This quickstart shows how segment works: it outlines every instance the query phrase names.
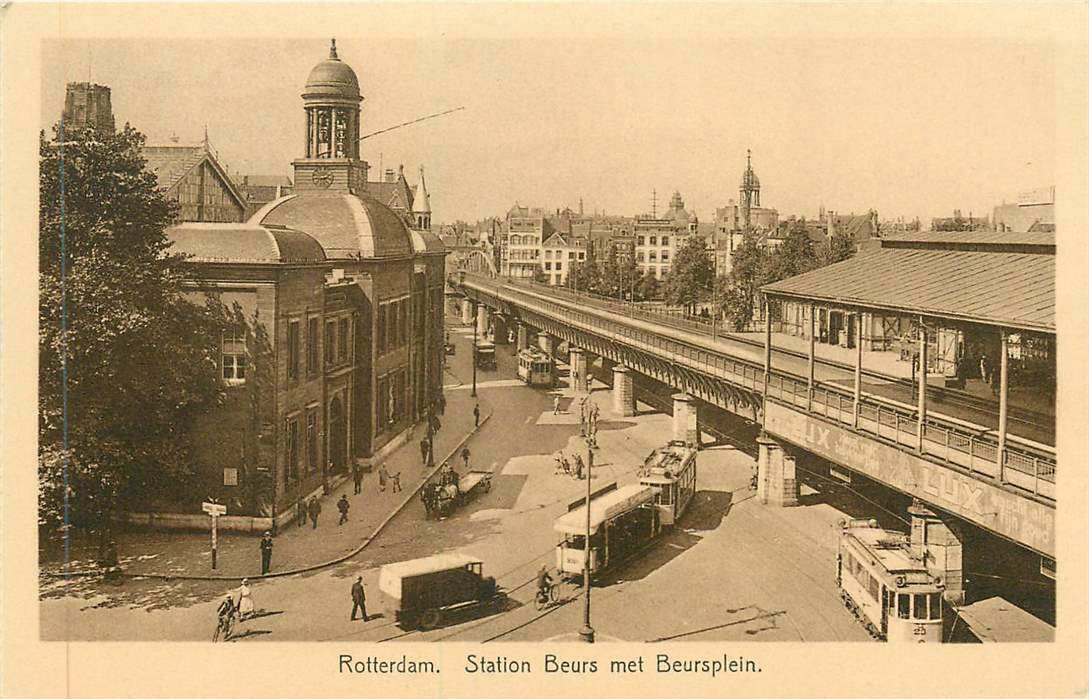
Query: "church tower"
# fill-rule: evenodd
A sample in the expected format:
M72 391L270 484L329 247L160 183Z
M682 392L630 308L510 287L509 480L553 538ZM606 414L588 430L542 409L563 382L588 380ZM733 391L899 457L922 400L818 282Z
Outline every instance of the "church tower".
M751 161L751 150L747 150L747 167L741 179L739 191L739 200L741 205L744 230L749 232L751 225L751 208L760 208L760 182L752 168Z
M358 80L352 68L339 59L334 38L331 42L328 58L318 63L311 71L302 94L305 114L305 157L294 161L296 192L323 191L359 193L366 187L368 164L360 158L359 146L361 95Z
M419 169L420 183L413 199L412 212L416 230L430 230L431 226L431 210L429 198L429 194L427 190L424 175L424 169L422 164Z

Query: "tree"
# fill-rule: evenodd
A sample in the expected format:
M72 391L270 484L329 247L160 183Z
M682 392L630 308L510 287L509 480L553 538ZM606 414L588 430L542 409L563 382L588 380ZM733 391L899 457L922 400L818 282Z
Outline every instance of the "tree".
M221 403L223 393L218 366L221 336L229 321L225 310L214 298L198 305L187 300L181 289L186 275L181 256L171 254L165 228L175 220L176 204L164 198L141 156L143 136L128 126L116 133L84 132L50 140L40 134L39 303L39 519L42 524L64 524L103 530L118 507L138 507L185 492L193 474L189 428L194 418Z
M808 272L821 266L811 240L804 229L795 228L788 233L784 242L771 254L772 277L771 281L776 281Z
M550 276L544 272L543 268L539 265L534 266L531 278L532 283L546 284L550 283Z
M846 260L853 256L855 251L854 244L850 237L841 233L835 233L828 241L827 248L821 258L822 265L827 265Z
M694 312L696 304L705 299L709 293L714 276L714 264L703 237L691 236L681 247L674 260L664 289L666 301L671 305L684 307L690 312Z

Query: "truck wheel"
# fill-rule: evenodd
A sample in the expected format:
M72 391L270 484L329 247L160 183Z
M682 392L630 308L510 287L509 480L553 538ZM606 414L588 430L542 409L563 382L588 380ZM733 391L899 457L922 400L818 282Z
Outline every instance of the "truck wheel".
M425 611L419 616L417 624L422 630L431 630L438 627L440 625L442 618L441 612L436 609L430 609Z

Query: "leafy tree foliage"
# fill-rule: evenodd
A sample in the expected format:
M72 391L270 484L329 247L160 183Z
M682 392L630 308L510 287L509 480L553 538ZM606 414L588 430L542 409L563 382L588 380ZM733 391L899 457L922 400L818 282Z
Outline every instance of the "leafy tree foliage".
M681 306L693 313L696 305L708 296L714 277L714 263L703 238L698 236L690 236L678 251L671 267L671 271L665 284L665 298L668 304L675 306Z
M847 236L841 233L837 233L829 239L827 249L823 251L821 258L822 265L833 264L848 259L854 255L855 250L853 241Z
M189 428L194 417L222 401L222 390L218 374L218 347L228 314L214 299L200 306L185 299L180 286L185 277L180 256L171 254L164 230L175 218L176 206L161 194L141 155L143 136L127 126L116 134L68 133L64 139L40 137L39 304L39 522L94 527L104 524L116 507L140 507L185 490L192 475Z

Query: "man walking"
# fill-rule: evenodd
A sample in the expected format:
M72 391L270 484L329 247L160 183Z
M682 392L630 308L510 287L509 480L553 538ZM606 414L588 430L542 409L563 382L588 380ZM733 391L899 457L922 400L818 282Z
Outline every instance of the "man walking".
M305 498L300 494L297 504L297 513L296 511L298 526L300 527L304 527L307 520L307 510Z
M348 513L350 508L350 504L345 493L343 494L337 504L337 508L340 513L340 518L337 526L342 525L348 520Z
M351 589L351 593L353 604L351 615L352 622L356 619L356 610L359 609L361 613L363 622L368 622L369 620L365 605L365 592L361 576L357 576L356 580Z
M352 472L354 487L354 494L361 494L362 490L362 484L363 474L361 466L357 463L353 463Z
M479 428L480 420L480 407L478 402L474 407L473 411L474 417L474 426Z
M430 463L430 455L431 449L430 440L426 437L420 440L420 445L421 457L423 466L427 467Z
M260 547L262 563L262 575L266 575L270 572L273 543L270 531L265 531L260 543Z
M392 493L401 492L402 490L400 483L400 470L390 476L391 480L392 488Z
M388 476L388 471L384 462L380 467L378 471L379 491L381 492L385 492Z
M553 414L556 415L560 414L560 398L558 395L554 397L553 406Z
M310 499L307 510L312 524L312 528L316 529L318 521L318 517L321 511L321 505L316 496Z
M464 447L461 451L461 456L463 460L463 464L466 470L468 469L468 465L470 454L468 447Z

